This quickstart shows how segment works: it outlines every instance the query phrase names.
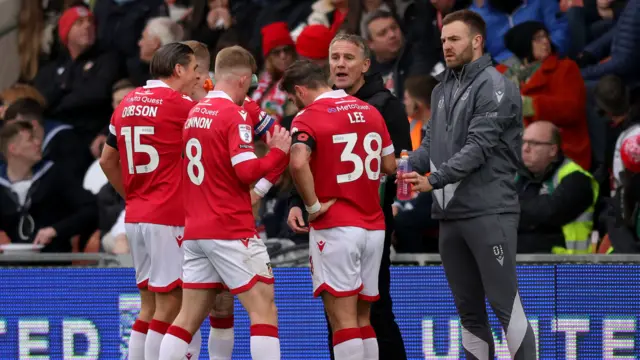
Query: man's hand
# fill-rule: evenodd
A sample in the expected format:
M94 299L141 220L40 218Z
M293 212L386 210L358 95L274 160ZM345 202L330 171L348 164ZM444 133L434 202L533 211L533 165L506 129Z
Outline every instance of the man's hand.
M412 184L412 191L419 192L428 192L434 189L429 182L427 176L421 176L416 172L413 172L402 175L403 180L408 183Z
M328 211L328 210L336 201L336 199L333 199L329 201L324 203L321 203L321 207L320 210L312 214L311 215L310 213L308 218L309 222L313 221Z
M277 148L281 150L287 154L291 146L291 137L289 133L285 128L278 125L275 125L273 129L273 135L267 132L266 137L266 142L269 148Z
M302 209L299 207L292 207L288 215L287 223L292 230L296 233L300 234L309 232L308 226L306 226L303 217Z
M103 147L106 142L107 136L100 134L95 137L91 144L90 149L91 153L95 159L100 158L101 153Z
M40 229L37 234L34 240L34 244L39 245L45 245L49 244L52 240L53 238L57 236L57 234L56 230L52 227L45 227L47 228Z

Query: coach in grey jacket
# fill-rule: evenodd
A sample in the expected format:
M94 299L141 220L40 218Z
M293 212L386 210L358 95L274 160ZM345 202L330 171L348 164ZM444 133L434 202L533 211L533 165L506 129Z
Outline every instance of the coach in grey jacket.
M410 155L410 162L416 172L405 176L418 191L433 191L434 203L432 213L440 222L439 248L443 265L462 323L463 345L467 359L494 360L494 346L485 306L485 295L504 327L511 356L517 360L536 359L536 351L534 333L526 318L518 291L516 268L517 233L519 206L514 179L520 156L522 128L522 106L518 87L493 68L490 55L483 55L485 24L480 16L468 9L448 14L444 19L442 33L443 49L448 69L440 77L440 83L432 93L432 112L425 137L419 149ZM419 176L430 169L429 177Z

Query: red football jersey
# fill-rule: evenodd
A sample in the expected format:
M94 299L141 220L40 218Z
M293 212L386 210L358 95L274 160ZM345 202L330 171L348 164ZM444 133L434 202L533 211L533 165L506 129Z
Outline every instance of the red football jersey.
M372 230L385 230L384 216L380 205L379 194L381 157L395 152L384 120L378 111L372 106L340 90L323 93L315 101L298 113L291 124L295 142L314 143L310 164L314 177L314 183L316 194L321 202L337 199L336 203L323 215L310 225L317 230L342 226L354 226Z
M174 226L184 226L184 214L181 182L182 176L182 128L190 110L196 103L188 97L172 89L160 80L149 80L146 86L138 88L128 94L115 110L111 120L110 131L117 139L117 147L119 151L126 199L125 223L149 223Z
M234 103L226 93L219 91L212 91L193 108L185 124L182 136L185 145L184 172L186 176L184 180L185 224L184 240L203 239L234 240L256 236L255 220L253 216L250 198L250 186L240 180L233 167L246 161L256 159L253 143L253 124L246 111ZM286 158L285 153L279 152L281 160ZM269 169L264 169L259 176L266 174Z

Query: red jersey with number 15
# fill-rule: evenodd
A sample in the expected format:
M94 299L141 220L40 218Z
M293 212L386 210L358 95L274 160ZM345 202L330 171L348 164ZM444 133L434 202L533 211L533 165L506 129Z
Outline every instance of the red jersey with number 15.
M172 89L160 80L149 80L146 86L138 88L128 94L115 110L111 120L110 131L117 139L117 146L120 156L126 200L125 223L148 223L173 226L184 226L184 206L182 192L182 129L190 110L196 103L187 96Z
M316 194L321 202L337 199L336 203L323 215L310 224L315 230L343 226L353 226L371 230L385 230L384 216L380 204L379 193L381 157L395 152L384 120L378 111L372 106L352 96L347 95L342 89L321 94L314 102L298 113L291 125L294 143L306 143L312 147L310 166L313 173Z

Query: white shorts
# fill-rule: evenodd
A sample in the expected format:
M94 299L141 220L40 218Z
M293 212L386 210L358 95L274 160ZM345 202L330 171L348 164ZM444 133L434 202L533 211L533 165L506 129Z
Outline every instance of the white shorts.
M250 290L258 281L268 284L274 284L274 279L269 256L266 247L261 239L255 237L250 239L236 240L186 240L183 245L184 256L183 275L183 289L210 289L215 288L224 289L228 288L233 295Z
M359 299L367 301L375 301L379 298L378 283L378 278L384 246L385 230L368 230L357 227L336 227L327 229L317 230L311 228L310 233L309 253L313 284L315 298L325 291L336 297L345 297L358 295Z
M183 227L172 226L144 223L126 223L125 228L130 247L136 274L136 281L138 288L143 289L147 288L154 292L169 292L182 284L182 274L183 252L180 246L183 234Z

